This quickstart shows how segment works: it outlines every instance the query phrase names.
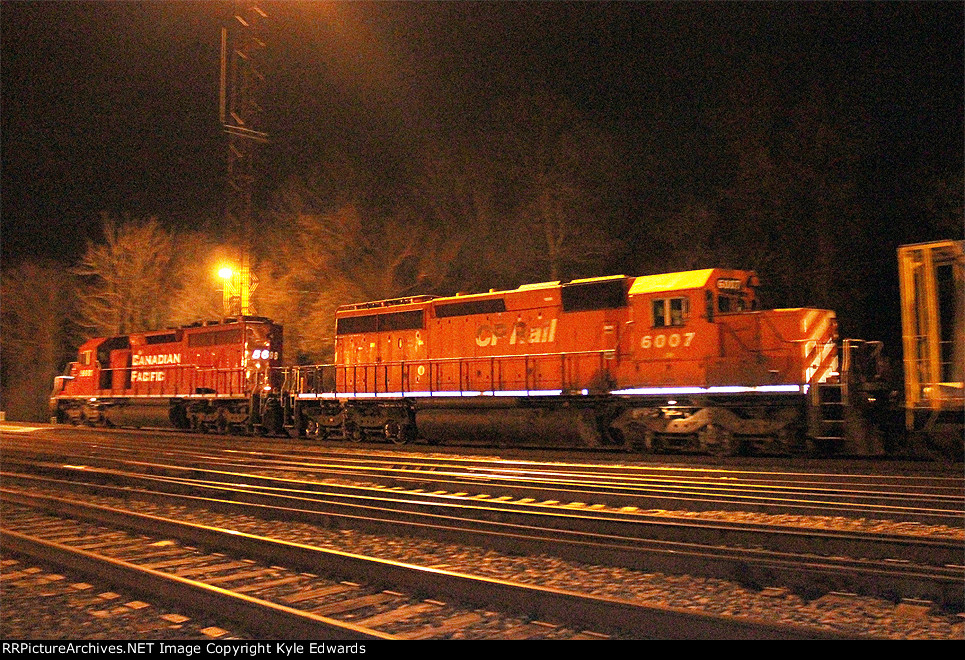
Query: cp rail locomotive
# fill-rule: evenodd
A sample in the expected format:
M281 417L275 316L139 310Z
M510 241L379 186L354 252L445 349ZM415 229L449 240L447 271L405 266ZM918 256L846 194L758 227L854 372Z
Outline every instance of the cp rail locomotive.
M644 451L882 454L892 450L887 426L890 392L882 377L881 343L839 339L833 311L808 308L761 310L757 301L758 277L751 271L716 268L637 277L617 276L525 285L513 290L446 297L422 296L344 305L335 312L335 362L326 365L282 366L282 328L265 318L247 316L163 331L89 340L56 383L50 406L58 422L135 426L172 426L186 429L275 433L355 441L376 439L401 444L421 439L431 443L468 439L495 444L521 440L557 446L615 446Z

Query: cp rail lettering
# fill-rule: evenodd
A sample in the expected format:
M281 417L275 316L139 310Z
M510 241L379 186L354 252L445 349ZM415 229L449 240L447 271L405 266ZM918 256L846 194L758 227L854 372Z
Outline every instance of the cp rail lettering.
M496 346L500 339L508 337L508 345L554 343L557 324L557 320L553 319L546 323L541 325L530 327L524 322L517 322L511 326L511 330L506 324L498 323L493 325L483 324L477 328L475 339L476 344L481 347Z

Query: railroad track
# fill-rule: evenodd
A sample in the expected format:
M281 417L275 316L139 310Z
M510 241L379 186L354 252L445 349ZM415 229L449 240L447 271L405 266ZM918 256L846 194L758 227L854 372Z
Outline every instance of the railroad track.
M354 451L308 448L298 443L287 443L283 449L245 441L244 448L214 438L202 446L195 435L173 443L170 434L159 438L142 432L131 441L121 431L91 444L56 440L58 457L108 468L121 462L121 469L158 469L184 467L236 475L241 472L304 480L338 479L411 489L500 497L529 498L538 501L584 502L612 507L636 506L647 509L685 509L689 511L744 511L807 516L816 515L912 522L962 527L965 517L965 482L959 474L915 476L868 474L840 474L762 470L594 464L571 464L398 454L381 450ZM42 458L32 441L7 435L3 440L8 457L13 450L27 457ZM71 437L71 429L57 429L51 438Z
M464 493L321 483L188 468L142 466L143 472L43 463L19 463L23 469L45 475L35 479L58 478L64 486L82 487L85 478L92 493L100 487L96 484L116 484L125 488L137 488L175 494L203 494L235 502L291 509L301 508L323 514L362 517L390 511L391 526L406 521L416 524L426 520L462 521L468 529L473 523L488 522L528 529L541 528L632 539L739 546L764 546L774 551L853 556L869 559L894 559L913 553L917 560L938 565L957 564L965 551L965 540L953 538L932 538L880 533L808 529L738 522L670 519L633 508L610 509L578 503L555 500L538 502L528 498L494 497ZM30 483L31 475L5 471L4 478ZM18 461L7 459L8 468Z
M893 599L928 599L960 612L964 579L961 514L947 513L959 532L955 538L911 537L907 534L862 533L760 524L669 518L663 512L637 506L615 506L572 498L574 484L628 498L651 467L556 465L527 462L526 467L448 456L436 460L421 456L354 454L350 451L261 444L225 438L204 438L211 446L200 446L196 435L183 440L140 433L113 432L103 435L82 431L87 441L59 440L42 446L3 434L4 484L94 495L154 502L155 514L175 508L197 523L221 511L221 525L231 527L248 513L289 526L299 521L322 528L357 529L380 535L402 534L535 556L545 552L576 561L724 578L767 591L792 589L812 598L824 592L847 591ZM914 509L932 510L934 502L946 497L952 480L941 474L928 480L890 478L887 488L900 504L920 490L929 506L904 506L914 520ZM844 494L847 484L835 475L795 474L789 479ZM686 481L708 481L707 472L694 479L687 468L677 466L672 471ZM524 474L517 492L505 474ZM506 489L507 496L487 491L492 482ZM732 471L717 469L715 480L727 481ZM881 488L876 485L866 493L880 500ZM757 492L790 487L769 483ZM636 504L651 502L638 494ZM64 454L56 463L50 457Z
M767 638L800 639L845 637L818 629L702 614L552 589L517 584L364 557L215 528L108 508L5 493L2 539L5 553L29 554L157 599L185 604L209 613L213 611L246 631L275 638L363 640L448 638L551 639L595 639L612 635L636 638ZM442 599L425 597L425 593L442 594Z
M704 524L641 520L629 515L610 515L603 512L515 511L505 508L428 505L417 500L395 500L381 496L340 502L324 492L304 490L283 492L277 486L253 489L217 483L85 470L76 475L117 484L68 481L3 473L4 483L32 484L36 493L62 487L86 494L145 499L167 506L174 504L235 515L254 512L265 519L295 520L330 527L360 529L377 534L407 534L446 542L467 543L509 552L548 553L576 561L738 580L749 585L783 584L801 593L812 595L823 591L848 591L891 598L929 599L950 608L962 608L961 586L965 573L960 563L965 546L952 541L849 533L778 530L730 523ZM13 497L17 494L6 490L3 497Z

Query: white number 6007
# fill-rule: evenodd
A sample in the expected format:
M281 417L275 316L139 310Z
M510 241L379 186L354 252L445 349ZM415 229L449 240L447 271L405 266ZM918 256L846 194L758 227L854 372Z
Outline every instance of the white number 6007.
M683 333L683 337L679 334L663 335L665 334L647 335L642 337L640 345L642 349L650 349L651 347L660 348L667 346L674 348L680 346L682 341L684 347L689 347L696 333L693 332Z

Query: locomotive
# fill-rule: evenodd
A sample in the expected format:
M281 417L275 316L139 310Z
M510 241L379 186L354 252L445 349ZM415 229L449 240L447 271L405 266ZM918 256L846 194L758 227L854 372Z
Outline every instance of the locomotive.
M51 402L52 418L55 422L110 426L163 427L225 432L234 429L277 431L283 427L277 393L280 386L283 334L282 327L263 317L243 316L216 321L200 322L178 328L89 340L79 347L77 360L68 364L65 374L55 378Z
M448 297L421 296L341 306L336 313L335 364L292 368L288 375L292 426L297 432L353 440L377 438L403 444L420 437L432 442L470 438L495 444L522 437L571 446L617 445L649 451L684 450L711 452L820 450L865 454L882 452L882 446L852 405L845 406L834 312L816 309L759 310L756 298L757 276L750 270L708 269L638 277L617 276L525 285L514 290ZM869 408L873 404L876 369L865 368L880 352L880 345L847 341L848 379L860 378L867 395L852 397L854 404Z
M556 446L615 447L644 451L687 451L721 454L752 452L875 455L892 452L894 402L883 374L882 347L879 342L839 339L834 311L809 308L762 310L757 301L758 276L752 271L716 268L636 277L616 276L522 285L518 289L441 297L427 295L343 305L335 313L335 352L333 364L296 366L282 365L282 328L265 318L245 316L163 331L89 340L80 348L78 358L56 382L51 401L52 415L60 422L133 426L168 426L199 431L281 433L349 441L378 440L401 444L421 439L430 443L471 440L496 445L518 441ZM952 260L960 274L963 260Z

